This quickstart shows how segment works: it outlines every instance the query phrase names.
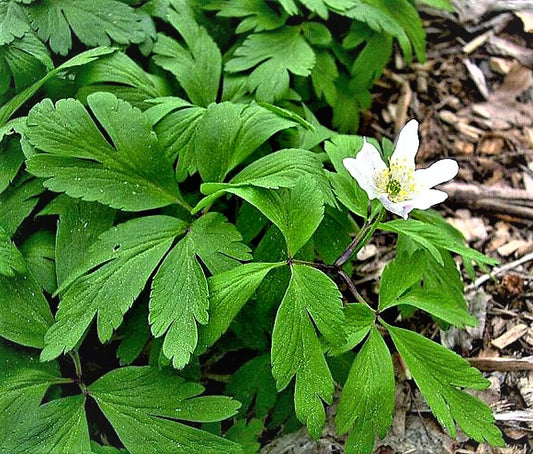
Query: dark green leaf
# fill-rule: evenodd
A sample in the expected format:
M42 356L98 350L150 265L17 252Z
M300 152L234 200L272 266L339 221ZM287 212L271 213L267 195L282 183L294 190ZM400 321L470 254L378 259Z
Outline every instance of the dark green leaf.
M16 454L37 453L49 454L74 452L82 454L87 454L91 453L89 434L84 406L85 398L82 394L51 401L39 407L30 413L16 429L8 441L4 452Z
M10 238L6 233L2 227L0 227L0 275L8 277L14 277L16 273L21 274L26 272L26 265L22 255Z
M62 296L56 316L56 322L46 334L46 346L41 355L42 360L50 360L75 347L96 315L99 339L103 342L109 340L114 329L121 324L123 316L144 287L149 277L171 245L175 237L184 232L186 226L184 222L172 217L156 215L133 219L103 233L90 249L82 266L66 280L58 291Z
M222 59L217 45L209 35L205 29L196 23L193 12L189 4L180 0L173 0L167 16L170 23L178 32L185 42L185 46L160 33L153 49L154 54L153 58L154 62L175 75L178 81L185 91L192 103L202 106L208 106L211 102L215 102L217 97L221 73Z
M145 32L141 23L141 15L124 3L116 0L85 0L81 2L74 0L42 0L32 5L27 9L32 25L36 30L40 38L49 42L51 49L56 53L66 55L72 46L71 29L80 41L90 47L110 45L112 41L122 44L139 43L145 39Z
M383 439L392 423L395 397L395 383L392 359L389 351L379 331L374 326L371 330L368 338L354 361L340 399L335 421L340 435L350 430L345 446L347 454L372 454L376 435Z
M311 435L315 438L319 438L325 419L325 414L322 401L331 403L334 388L331 374L323 355L321 346L311 319L327 341L337 345L341 344L346 340L343 327L344 319L340 293L336 286L328 277L318 270L307 266L295 264L291 266L292 273L290 282L277 313L272 338L272 372L279 390L283 390L296 375L295 394L295 410L299 420L306 424Z
M201 422L217 421L233 416L237 411L239 404L227 397L217 396L196 397L204 390L200 384L186 382L170 371L149 367L127 367L113 370L92 384L89 388L91 395L97 402L101 410L111 423L125 447L133 454L157 454L162 452L183 453L199 452L209 454L241 452L240 446L232 442L174 420Z
M411 331L386 325L388 330L403 360L409 369L422 394L441 425L445 427L454 438L456 434L456 422L468 436L480 442L487 442L493 445L503 446L504 444L500 431L495 425L494 417L489 407L479 399L463 391L462 388L483 389L487 388L490 382L484 378L478 370L471 367L469 363L458 355L442 346Z
M57 289L55 259L55 237L50 231L40 230L27 238L21 246L21 252L27 265L29 270L39 284L47 293L51 294Z
M36 105L28 116L28 135L31 142L44 152L32 156L27 163L28 170L38 176L47 177L44 185L55 192L66 192L69 196L90 201L98 201L113 207L133 211L139 211L181 202L181 198L171 166L162 154L156 137L142 112L109 93L95 93L86 98L92 112L110 137L111 143L106 140L84 106L78 100L62 99L54 106L49 98Z

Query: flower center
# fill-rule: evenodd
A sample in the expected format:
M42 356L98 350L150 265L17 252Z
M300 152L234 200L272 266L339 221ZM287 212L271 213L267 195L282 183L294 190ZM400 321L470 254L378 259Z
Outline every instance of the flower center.
M418 188L414 176L414 168L408 165L404 162L398 162L396 159L391 162L390 168L382 170L377 177L376 185L379 193L386 195L391 202L396 203L412 199L418 191Z

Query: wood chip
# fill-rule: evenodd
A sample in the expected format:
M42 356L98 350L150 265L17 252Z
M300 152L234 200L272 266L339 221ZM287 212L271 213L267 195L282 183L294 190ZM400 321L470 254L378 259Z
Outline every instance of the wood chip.
M517 371L529 371L533 370L533 356L522 358L494 357L480 357L468 358L469 363L473 366L484 371L500 371L504 372Z
M480 68L469 59L467 58L463 60L463 62L467 69L471 78L475 84L482 96L487 100L490 96L488 86L484 75Z
M509 256L515 252L528 243L527 241L520 239L514 239L516 240L512 240L498 248L497 251L500 256L505 257Z
M528 33L533 33L533 11L531 10L523 10L525 11L521 11L515 12L516 16L518 16L522 22L524 26L524 30Z
M521 323L516 325L502 335L492 341L491 344L495 347L501 350L513 343L523 336L528 330L528 326Z
M492 70L501 74L506 75L510 70L512 66L513 62L513 61L508 59L497 57L491 57L490 62L490 66Z
M533 65L533 50L519 46L509 41L494 35L488 40L490 50L497 55L509 56L514 58L524 65L529 67Z

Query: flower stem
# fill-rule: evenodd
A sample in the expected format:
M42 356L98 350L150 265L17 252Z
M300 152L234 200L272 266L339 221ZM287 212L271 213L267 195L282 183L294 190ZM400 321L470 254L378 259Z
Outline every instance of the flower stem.
M349 259L352 255L357 253L361 248L367 244L379 224L383 218L385 214L383 207L380 207L373 216L369 217L365 222L350 244L334 263L334 266L341 268Z

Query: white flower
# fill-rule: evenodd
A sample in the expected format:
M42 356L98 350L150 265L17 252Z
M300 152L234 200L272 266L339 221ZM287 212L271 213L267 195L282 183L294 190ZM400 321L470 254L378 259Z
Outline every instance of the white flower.
M406 219L409 213L414 209L427 209L433 205L443 202L448 197L445 192L431 188L455 177L458 171L458 165L456 161L451 159L444 159L437 162L425 169L415 170L415 156L418 150L419 143L418 134L418 124L416 120L411 120L400 131L388 168L375 147L364 139L363 146L355 158L345 158L342 163L362 189L366 191L370 200L379 199L386 209Z

